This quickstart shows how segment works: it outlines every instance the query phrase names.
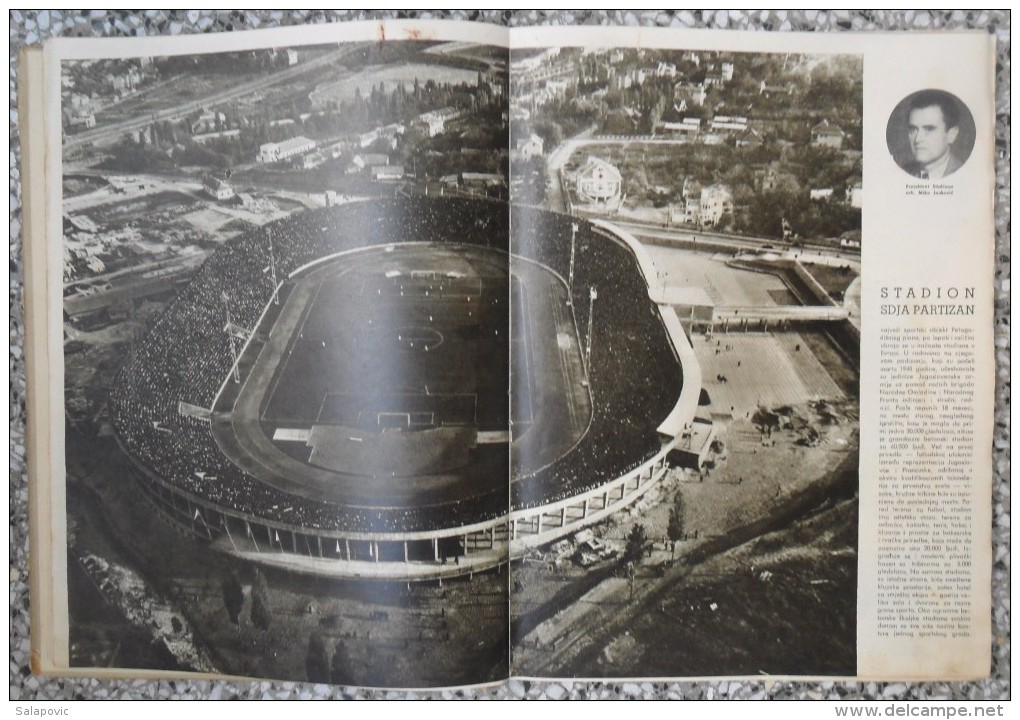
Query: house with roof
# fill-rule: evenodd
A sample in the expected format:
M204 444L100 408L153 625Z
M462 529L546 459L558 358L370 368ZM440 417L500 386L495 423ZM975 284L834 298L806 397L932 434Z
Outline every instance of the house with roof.
M701 118L688 117L678 122L663 121L658 125L664 133L678 135L695 136L701 131Z
M604 159L593 156L589 156L588 160L575 172L575 188L580 202L587 204L609 206L618 205L622 198L622 175L616 167Z
M261 145L257 159L258 163L274 163L315 150L316 142L301 135L282 142L271 142Z
M676 64L660 61L656 69L656 77L668 77L672 79L676 77L677 73Z
M445 132L445 127L446 123L459 118L463 116L464 111L454 107L447 107L442 109L423 113L416 118L414 124L424 130L425 134L429 137L434 137Z
M863 194L862 181L858 178L848 189L846 193L847 200L852 207L858 209L862 208L863 204Z
M736 147L744 147L755 148L759 147L763 144L764 140L761 134L755 128L748 127L736 137L735 141Z
M829 123L827 119L823 119L820 123L816 124L811 130L811 138L810 145L818 147L829 147L837 150L841 149L845 134L841 128L833 124Z
M222 128L226 123L226 115L222 112L207 109L203 109L191 124L190 129L192 134L202 134L216 131Z
M710 131L715 132L726 131L736 133L742 133L748 129L748 121L746 117L717 115L711 120Z
M717 183L702 188L700 200L700 224L714 226L718 224L724 215L733 211L733 195L728 186L722 183Z
M232 199L235 195L235 190L223 179L212 175L208 175L203 178L202 188L204 192L219 201L224 201Z
M534 157L544 155L544 142L542 138L536 134L532 133L528 138L521 138L517 140L516 147L517 152L520 158L524 160L528 160Z
M704 105L707 98L707 91L703 85L689 83L684 81L680 81L674 85L674 91L673 104L675 109L681 113L685 112L692 107Z
M314 151L306 154L301 158L302 169L314 169L324 164L328 157L321 151Z
M372 180L377 182L394 181L402 180L405 175L404 165L387 165L376 165L372 166L370 171Z

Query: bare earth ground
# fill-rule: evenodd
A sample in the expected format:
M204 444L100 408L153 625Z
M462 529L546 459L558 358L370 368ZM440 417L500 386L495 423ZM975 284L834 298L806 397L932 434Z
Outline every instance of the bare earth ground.
M809 448L796 444L802 430L774 431L766 453L760 435L745 418L732 422L724 436L724 451L716 457L716 469L703 479L689 471L677 471L663 488L654 507L598 529L604 537L621 548L632 525L643 523L654 548L637 569L633 597L625 575L613 576L608 567L588 571L548 574L531 567L513 571L524 598L514 609L517 640L513 668L520 674L583 677L633 675L637 657L650 676L818 673L821 666L808 651L818 647L828 674L853 674L855 668L857 424L853 417L824 428L820 445ZM674 565L664 536L674 495L681 495L688 539L678 544ZM705 655L703 635L714 638L711 653ZM530 611L546 616L537 624L525 615ZM799 417L810 418L810 407L797 406Z
M855 671L858 449L857 376L816 328L798 332L698 335L692 339L711 403L700 412L715 421L719 441L703 474L677 469L645 503L595 528L595 534L622 552L632 526L642 523L652 546L630 582L618 559L584 570L566 556L553 566L554 553L546 553L547 567L538 562L518 563L512 571L514 672L529 676L586 677L634 676L637 667L647 677L780 674L854 675ZM722 258L649 246L661 278L667 285L703 287L716 304L767 306L786 296L786 288L778 277L729 269ZM758 408L782 408L783 427L765 435L754 421ZM669 511L681 506L685 539L677 544L674 562L667 536Z
M807 333L732 333L693 341L714 403L704 410L719 422L721 446L706 477L679 470L640 504L595 531L619 549L634 523L644 524L653 547L630 583L612 562L585 571L565 559L554 571L539 564L521 564L513 569L516 673L587 677L631 675L639 665L649 676L820 672L845 675L854 673L856 558L857 415L851 379L820 337ZM340 645L348 655L339 682L364 685L403 683L414 686L479 682L506 676L507 574L497 572L438 586L337 582L269 573L268 578L272 623L267 631L256 629L250 618L253 568L238 565L246 596L239 625L229 622L221 584L235 565L159 521L126 479L125 461L110 441L90 442L90 454L70 468L69 505L74 522L72 562L86 550L142 570L163 602L178 609L204 643L203 650L222 672L303 681L309 637L321 637L329 655ZM127 623L79 571L72 587L72 613L78 626L75 663L175 667L174 660L137 628ZM681 278L673 274L666 282L705 284L717 302L763 304L783 290L771 276L732 277L733 271L715 259L686 257ZM758 405L789 404L787 427L764 438L751 420ZM665 537L669 511L679 495L688 539L679 543L674 564ZM85 337L90 352L109 353L109 343L130 339L122 328L108 329ZM75 376L93 364L69 361L68 386L86 390L96 379ZM809 425L820 433L817 444L805 445ZM825 407L811 402L820 396L829 399ZM663 262L667 275L678 268Z
M590 652L582 658L582 674L622 676L636 666L649 676L695 676L721 672L738 675L781 674L852 675L856 669L854 659L856 598L855 587L857 555L850 548L856 545L857 501L847 501L709 559L656 592L649 593L625 631L614 635L598 655ZM747 612L754 607L766 607L768 612Z
M186 618L218 670L226 674L306 681L305 661L310 635L319 635L330 658L338 644L345 646L349 658L338 681L342 684L424 686L471 684L507 677L507 580L505 572L495 572L451 582L413 585L330 581L276 573L267 573L272 620L268 631L258 630L250 619L253 567L213 552L204 544L189 539L159 517L126 479L127 462L111 441L89 440L89 460L69 466L68 505L74 528L70 562L88 550L114 563L138 569L152 584L152 591ZM160 646L125 620L86 578L70 586L72 641L77 649L72 664L180 669ZM238 627L229 622L221 584L237 568L246 593ZM373 611L385 612L385 618L373 620Z

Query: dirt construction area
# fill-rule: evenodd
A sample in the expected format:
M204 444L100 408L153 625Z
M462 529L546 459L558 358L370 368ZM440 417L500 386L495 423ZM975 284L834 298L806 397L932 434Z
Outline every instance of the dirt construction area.
M592 529L599 542L616 550L615 557L582 569L569 548L556 548L517 564L511 574L513 671L526 676L613 677L633 675L633 667L645 668L649 677L742 675L855 674L859 425L856 372L818 327L801 327L799 331L698 334L691 340L701 368L704 393L698 416L712 421L714 434L701 470L675 468L640 504ZM665 285L701 287L716 305L764 307L792 302L780 277L728 268L724 257L649 247ZM630 533L639 524L645 529L645 553L630 569L622 559ZM674 547L668 536L671 512L680 517L680 539Z
M706 473L674 470L650 504L595 530L605 541L621 549L634 524L644 525L650 545L631 580L614 559L602 567L552 572L533 566L515 568L512 587L520 587L522 602L515 606L515 671L522 674L585 677L620 676L638 659L658 677L745 674L793 674L817 671L823 659L827 674L851 674L855 671L857 428L855 404L842 416L842 406L806 404L790 408L784 427L765 434L749 419L736 419L718 436L721 441ZM686 539L677 543L674 561L666 535L669 511L679 507ZM817 439L807 428L820 428Z

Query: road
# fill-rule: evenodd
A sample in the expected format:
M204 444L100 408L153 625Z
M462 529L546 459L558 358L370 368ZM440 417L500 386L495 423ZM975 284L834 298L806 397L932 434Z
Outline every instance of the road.
M812 262L848 264L857 271L860 272L860 253L822 243L810 242L802 242L796 244L771 238L730 235L701 229L670 227L615 218L606 220L641 239L656 244L668 245L670 241L694 244L695 250L699 240L714 245L722 245L737 250L749 250L753 251L772 250L778 253L795 253L797 258L803 261Z
M576 148L588 142L595 126L593 126L564 141L548 156L546 165L547 179L547 186L546 207L557 212L565 212L565 206L559 176L562 168L570 158Z
M859 270L860 253L822 243L800 242L796 246L788 241L782 241L771 238L738 236L691 228L664 227L658 224L608 217L607 220L641 238L694 242L698 237L737 249L757 250L773 248L780 252L790 250L844 260ZM559 179L561 170L578 149L591 145L664 144L683 144L687 142L674 139L660 139L613 137L593 137L594 125L578 134L565 140L548 155L546 166L547 172L547 194L545 208L564 213L566 208Z
M74 149L87 143L98 144L112 141L126 133L143 128L157 120L177 120L199 110L211 108L231 101L258 90L293 79L307 72L326 65L337 62L363 47L362 43L349 45L330 53L282 70L266 77L262 77L198 99L156 112L91 129L71 136L65 136L63 150L65 154Z
M686 139L609 137L593 137L594 125L580 133L565 140L550 153L547 160L547 175L550 186L547 205L550 209L562 212L564 207L558 181L559 171L578 149L590 145L619 145L640 144L669 145L690 144Z

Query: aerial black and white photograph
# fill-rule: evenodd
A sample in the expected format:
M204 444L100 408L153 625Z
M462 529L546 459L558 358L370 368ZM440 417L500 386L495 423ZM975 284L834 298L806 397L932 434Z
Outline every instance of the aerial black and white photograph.
M514 492L515 537L531 544L510 571L514 673L543 677L677 677L776 674L855 675L856 664L862 141L862 62L860 57L642 49L549 47L511 50L510 74L512 266L534 257L560 276L568 296L556 335L563 370L556 380L538 378L538 387L565 386L570 405L554 423L567 438L570 454L531 462L552 478L532 495L521 497L534 482L517 459ZM514 454L530 456L526 437L516 442Z
M74 667L142 668L376 687L436 687L500 681L512 675L581 678L856 674L863 62L859 56L572 47L513 49L463 42L401 39L166 56L70 60L62 63L65 437L70 659Z
M507 50L467 42L349 43L182 56L66 61L62 66L65 367L70 660L74 667L152 668L367 686L461 685L504 679L508 676L507 482L510 462L509 303L521 293L509 271Z

